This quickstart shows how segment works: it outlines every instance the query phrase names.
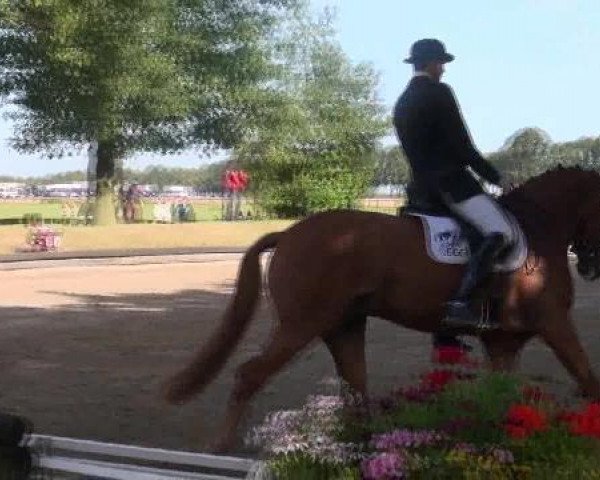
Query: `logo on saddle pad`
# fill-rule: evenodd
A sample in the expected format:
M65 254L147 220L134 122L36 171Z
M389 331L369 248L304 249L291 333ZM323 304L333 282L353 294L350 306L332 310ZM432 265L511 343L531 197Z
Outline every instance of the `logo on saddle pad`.
M424 240L427 248L427 252L431 259L439 263L450 264L467 264L471 254L468 242L459 225L454 219L448 217L425 215L427 214L409 213L421 219L425 236ZM505 257L501 263L495 266L493 270L506 272L516 270L523 265L527 256L527 245L525 237L519 225L512 215L509 216L518 235L518 240L512 251Z
M470 256L470 248L467 240L460 229L455 229L451 230L446 230L436 233L433 237L433 244L432 246L439 255L445 257L458 257L466 259Z

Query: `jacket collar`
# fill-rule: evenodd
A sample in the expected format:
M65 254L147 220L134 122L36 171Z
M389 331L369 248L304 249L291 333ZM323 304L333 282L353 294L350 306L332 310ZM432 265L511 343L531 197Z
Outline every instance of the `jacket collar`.
M421 75L414 75L411 79L409 83L410 84L418 84L433 83L433 81L429 75L425 74Z

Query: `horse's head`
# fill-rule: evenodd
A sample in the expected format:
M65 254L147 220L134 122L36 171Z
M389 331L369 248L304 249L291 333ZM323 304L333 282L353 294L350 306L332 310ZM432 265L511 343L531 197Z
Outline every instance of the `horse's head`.
M564 168L560 166L532 178L516 189L508 193L503 199L504 205L515 214L531 239L539 243L561 239L571 244L571 249L578 259L577 270L583 278L590 281L600 278L600 175L596 171L584 169L578 166Z
M571 244L571 249L578 259L577 270L583 278L590 281L600 278L600 176L597 172L583 169L579 167L564 167L559 166L529 180L518 188L507 194L504 200L506 205L514 211L521 211L521 222L526 224L530 231L527 233L539 236L541 232L552 235L561 235L561 229L565 240ZM554 232L548 232L549 225L553 228Z
M583 208L580 217L575 238L572 247L572 251L577 257L577 271L585 280L592 281L600 278L600 192L598 198L589 201Z

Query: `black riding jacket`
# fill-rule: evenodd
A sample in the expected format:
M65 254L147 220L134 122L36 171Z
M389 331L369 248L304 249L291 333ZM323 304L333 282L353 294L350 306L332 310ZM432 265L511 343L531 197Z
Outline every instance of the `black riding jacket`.
M474 147L451 88L446 84L434 81L429 76L414 76L394 107L394 123L397 134L412 169L414 188L429 196L449 195L451 202L460 202L483 192L482 187L466 168L469 166L480 176L492 184L499 184L500 174Z

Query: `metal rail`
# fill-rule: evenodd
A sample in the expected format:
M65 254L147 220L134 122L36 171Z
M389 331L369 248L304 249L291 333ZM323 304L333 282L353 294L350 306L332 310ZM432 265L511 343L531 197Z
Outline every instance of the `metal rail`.
M73 474L88 478L112 480L150 480L171 479L194 480L228 480L245 478L257 464L256 460L226 456L218 456L199 453L150 448L42 435L32 435L26 444L33 455L35 467L56 474Z

